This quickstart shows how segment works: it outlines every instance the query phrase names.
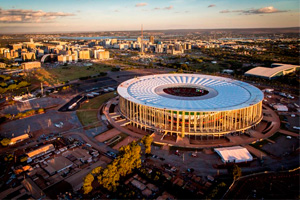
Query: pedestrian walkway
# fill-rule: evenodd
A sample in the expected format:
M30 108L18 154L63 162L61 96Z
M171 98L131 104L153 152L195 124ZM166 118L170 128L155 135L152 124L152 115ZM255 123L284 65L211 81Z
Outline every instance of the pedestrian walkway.
M264 134L254 130L250 130L252 133L250 137L244 135L238 136L232 136L230 135L226 136L229 140L229 142L217 143L193 144L192 145L187 137L183 138L185 139L179 138L177 141L163 140L161 134L155 133L153 135L154 142L161 145L178 146L192 148L205 148L218 147L222 146L222 147L238 145L247 145L256 141L259 139L267 139L278 131L280 127L280 120L277 114L270 108L264 105L263 112L266 112L268 116L266 119L271 121L272 123L269 131ZM125 122L130 124L130 121L126 119L126 120L115 121L112 117L120 114L116 109L114 113L109 113L109 109L112 103L116 104L118 101L114 98L109 100L103 109L103 113L106 117L109 123L114 127L120 131L129 135L134 138L142 138L147 133L139 128L138 132L133 131L127 127L123 126ZM137 133L142 131L146 133L145 134ZM252 150L255 152L257 150ZM266 155L263 153L264 157Z
M262 158L267 156L267 154L249 145L246 145L243 147L247 148L248 151L254 155L259 158Z
M297 137L299 137L300 135L296 133L286 130L280 129L279 132L284 134L287 135Z

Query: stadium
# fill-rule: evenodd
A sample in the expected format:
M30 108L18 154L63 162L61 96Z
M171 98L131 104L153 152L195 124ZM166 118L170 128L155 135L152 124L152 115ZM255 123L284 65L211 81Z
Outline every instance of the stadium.
M134 78L121 83L118 87L119 101L119 110L124 117L129 121L131 125L143 130L153 131L159 134L173 134L183 136L194 136L202 139L202 137L211 138L224 136L231 133L242 133L246 130L258 124L262 119L262 107L263 93L257 88L249 84L239 81L227 78L206 75L192 74L161 74L159 75L152 75Z

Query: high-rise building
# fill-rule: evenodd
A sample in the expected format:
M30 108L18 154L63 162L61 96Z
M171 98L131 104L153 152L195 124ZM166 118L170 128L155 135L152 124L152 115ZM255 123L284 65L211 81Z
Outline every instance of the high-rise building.
M31 52L27 52L29 53L22 53L21 56L23 61L30 60L35 60L36 58L36 57L35 53Z
M113 45L117 43L117 39L111 39L111 45Z
M94 57L99 60L102 60L109 59L109 51L107 51L102 49L100 50L95 50L94 53Z
M154 36L150 36L149 41L150 43L154 44Z
M137 43L141 43L141 37L138 37L137 39Z
M90 59L90 54L89 50L82 50L80 51L79 52L79 59L86 60Z

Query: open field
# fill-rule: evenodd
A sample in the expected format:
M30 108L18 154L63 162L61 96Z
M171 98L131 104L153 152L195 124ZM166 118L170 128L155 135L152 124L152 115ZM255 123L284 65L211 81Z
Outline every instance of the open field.
M79 110L77 111L76 112L77 116L79 120L83 126L87 126L88 125L96 122L99 121L97 115L97 110Z
M99 109L99 108L103 103L116 96L115 93L116 92L109 92L111 93L107 93L99 96L92 99L90 99L88 103L84 103L79 110L86 109Z
M46 69L42 68L31 72L30 77L33 82L35 81L39 84L40 82L44 82L42 83L50 85L59 84L59 80L55 77L49 72Z
M88 126L86 125L92 124L89 128L94 128L99 126L100 122L97 125L96 121L97 123L99 120L97 116L98 115L98 111L101 105L106 101L115 96L114 92L110 92L112 93L107 93L94 98L89 100L90 101L86 103L81 106L81 108L76 111L77 116L83 126Z
M41 81L46 82L50 84L56 84L62 82L78 79L78 78L83 77L89 76L96 75L102 72L106 72L110 70L112 68L108 66L100 64L94 64L91 66L77 66L73 65L63 66L58 66L57 68L45 69L44 68L36 70L33 75L38 79Z
M81 77L89 76L98 74L101 72L105 72L110 70L111 68L106 65L104 65L94 64L94 65L86 67L87 66L73 66L71 65L67 66L63 66L56 68L46 70L54 77L58 80L63 82L66 81L77 79Z
M194 70L198 70L200 72L205 72L212 73L221 72L223 69L223 67L218 64L206 63L202 63L200 64L190 64L191 69Z

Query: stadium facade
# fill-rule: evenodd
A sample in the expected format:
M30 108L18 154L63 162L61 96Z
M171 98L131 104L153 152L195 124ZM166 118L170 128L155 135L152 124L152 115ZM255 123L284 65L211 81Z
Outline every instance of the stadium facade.
M184 135L205 136L215 136L219 137L234 132L242 132L258 124L262 119L262 107L263 93L257 88L249 84L235 80L221 77L193 74L160 74L133 78L122 83L118 86L119 102L119 109L122 115L129 120L132 125L144 130L151 130L157 133L167 134L167 133Z

